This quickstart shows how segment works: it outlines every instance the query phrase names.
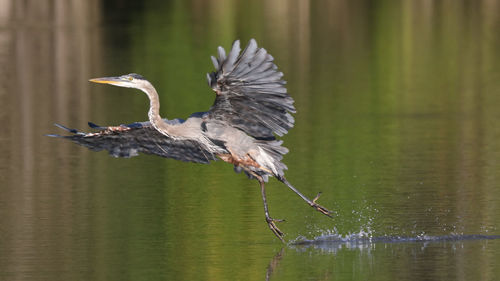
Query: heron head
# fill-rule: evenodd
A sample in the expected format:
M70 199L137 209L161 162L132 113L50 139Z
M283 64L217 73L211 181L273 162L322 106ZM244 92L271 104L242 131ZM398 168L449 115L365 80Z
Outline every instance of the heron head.
M144 77L138 74L134 73L113 77L109 77L95 78L88 80L91 82L97 83L108 84L122 87L135 88L141 89L143 86L147 81Z

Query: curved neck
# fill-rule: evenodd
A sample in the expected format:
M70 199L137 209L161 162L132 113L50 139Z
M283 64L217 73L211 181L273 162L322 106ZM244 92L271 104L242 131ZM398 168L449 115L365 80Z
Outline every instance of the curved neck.
M167 123L162 119L159 113L160 104L159 101L159 97L157 92L155 88L148 82L142 86L145 86L141 90L146 93L150 100L150 108L148 114L149 119L154 128L161 133L167 136L172 137L176 137L173 129L174 126Z

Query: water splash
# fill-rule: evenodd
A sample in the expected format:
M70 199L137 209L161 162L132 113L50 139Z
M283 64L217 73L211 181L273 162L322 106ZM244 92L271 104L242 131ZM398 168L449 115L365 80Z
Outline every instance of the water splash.
M445 218L452 212L447 210L437 212L431 207L426 210L428 214L428 220L411 220L399 225L388 223L381 218L376 202L361 201L352 201L357 208L344 213L337 211L330 226L309 225L307 234L299 236L288 243L291 247L304 249L310 246L329 251L336 251L343 248L369 250L374 248L376 244L399 243L422 243L420 247L424 248L434 242L455 242L471 240L485 240L500 239L496 227L481 227L478 234L467 234L462 223L462 218L458 216L450 220ZM354 232L346 232L347 229L358 229ZM425 223L431 221L433 223Z
M416 242L428 242L451 241L480 240L485 240L500 239L500 235L467 234L453 234L437 236L427 235L423 233L413 237L405 236L373 236L372 234L361 231L361 232L352 234L342 235L334 233L318 236L313 239L308 239L301 236L290 242L291 245L308 245L331 244L360 244L383 243L393 243Z

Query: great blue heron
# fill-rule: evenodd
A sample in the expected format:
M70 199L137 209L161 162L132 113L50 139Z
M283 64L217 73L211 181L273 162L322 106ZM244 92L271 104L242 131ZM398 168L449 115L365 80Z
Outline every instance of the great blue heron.
M185 161L205 163L218 158L233 165L237 172L244 171L248 177L257 179L260 183L266 222L274 234L282 241L284 234L274 223L282 220L271 219L266 199L265 184L272 175L285 184L311 206L329 217L331 212L316 202L320 193L312 200L301 193L286 180L283 172L288 168L280 161L289 150L282 146L282 141L276 139L275 135L282 136L293 126L294 120L291 113L295 113L294 101L287 93L282 72L278 72L272 56L263 48L258 48L256 40L252 39L240 55L240 41L235 41L228 56L222 47L218 47L218 58L211 57L216 71L207 75L208 84L216 93L215 101L209 111L193 114L186 120L177 119L171 120L161 118L159 114L159 97L153 85L142 76L134 73L116 77L92 78L91 82L138 89L146 93L150 100L149 121L117 126L101 127L89 122L89 126L98 131L90 133L85 133L56 124L56 125L74 134L68 136L50 135L66 138L95 151L106 150L115 157L128 157L137 156L139 152Z

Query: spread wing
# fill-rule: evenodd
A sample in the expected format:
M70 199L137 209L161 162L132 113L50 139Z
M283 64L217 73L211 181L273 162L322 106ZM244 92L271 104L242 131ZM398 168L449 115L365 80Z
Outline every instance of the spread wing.
M286 82L282 79L283 73L278 71L276 66L273 62L273 58L264 48L258 48L256 41L252 39L240 55L240 44L238 40L234 42L231 50L227 56L223 47L218 47L218 58L211 56L216 71L207 75L208 83L216 93L216 99L209 112L209 117L218 120L222 120L256 138L269 139L275 139L274 134L281 136L287 133L289 129L293 127L294 119L290 113L295 113L294 101L287 93L285 86Z
M127 158L136 156L140 153L151 154L183 161L201 163L207 163L211 160L216 160L215 156L211 153L201 148L195 141L185 140L175 140L164 135L155 130L149 122L141 122L115 127L101 127L89 122L89 126L97 131L93 132L81 132L77 130L68 128L58 124L55 125L73 134L67 136L55 135L48 136L68 139L78 144L86 147L94 151L108 150L109 154L115 157L123 157ZM177 120L170 120L166 122L182 122Z

